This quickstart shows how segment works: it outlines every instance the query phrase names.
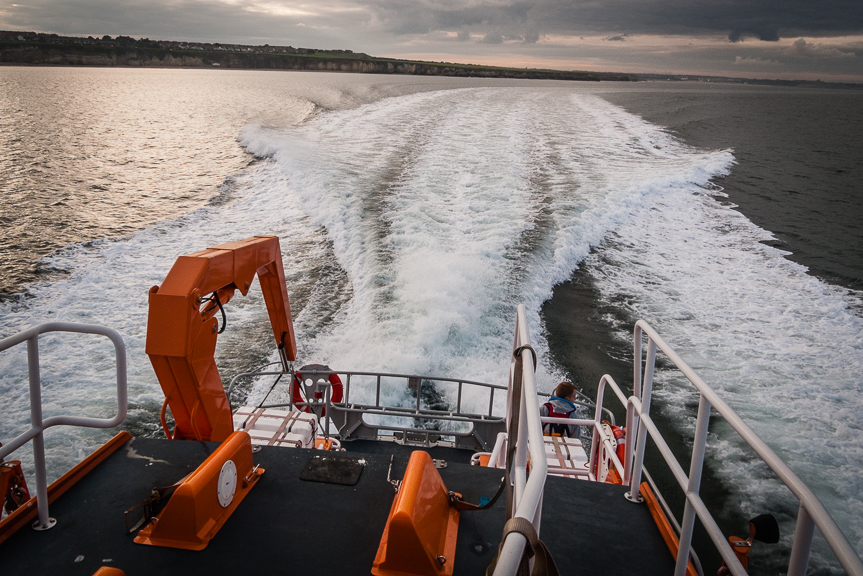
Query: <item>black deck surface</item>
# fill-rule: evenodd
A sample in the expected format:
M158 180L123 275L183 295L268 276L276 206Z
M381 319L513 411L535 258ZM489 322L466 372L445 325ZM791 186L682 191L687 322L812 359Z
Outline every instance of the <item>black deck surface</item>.
M266 447L254 457L267 471L204 551L198 552L134 544L132 535L125 535L123 511L142 501L154 486L169 486L197 467L217 445L212 443L139 439L131 440L53 504L49 510L59 525L44 533L24 528L0 546L0 575L91 575L103 565L120 568L128 575L262 574L369 575L395 493L386 479L390 455L394 455L393 478L401 478L413 448L388 443L360 442L346 444L347 456L365 459L367 463L356 486L301 481L299 475L315 451ZM624 487L550 477L546 484L541 532L563 575L665 575L673 573L673 560L645 506L628 503L623 497ZM497 550L505 517L503 497L491 510L461 513L455 562L455 575L482 575ZM439 471L448 489L462 493L467 501L478 502L481 496L492 496L501 480L502 471L467 465L469 452L437 448L430 450L432 457L446 459L449 466Z

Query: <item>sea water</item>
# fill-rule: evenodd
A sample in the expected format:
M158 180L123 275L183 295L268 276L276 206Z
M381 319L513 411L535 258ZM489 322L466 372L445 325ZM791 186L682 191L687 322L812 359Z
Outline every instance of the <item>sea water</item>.
M158 412L163 396L144 352L147 289L161 282L177 255L261 233L280 236L302 362L326 362L332 367L446 375L506 384L515 306L524 302L540 362L537 381L545 391L572 373L550 342L567 338L565 329L552 330L547 308L572 278L587 278L595 303L611 311L591 324L613 345L602 354L618 355L635 318L644 317L817 492L858 550L863 550L860 415L861 320L859 292L818 278L774 244L777 237L739 212L722 185L739 169L733 143L693 143L613 102L622 92L637 101L630 86L290 73L0 68L3 90L3 211L4 299L0 306L2 336L47 320L101 323L121 332L129 350L130 417L124 427L136 434L159 436ZM112 358L109 344L89 336L48 336L41 339L46 414L109 416L114 408ZM710 501L715 508L736 507L736 495L746 495L752 512L777 511L787 534L794 520L788 497L720 422L712 428L708 467L732 496ZM227 306L228 330L219 340L217 357L225 379L274 360L263 300L256 286L248 298L237 297ZM25 353L16 349L0 356L0 390L5 402L0 438L8 439L28 428ZM655 410L680 438L690 435L693 395L670 371L659 370ZM56 477L106 439L105 431L61 428L48 433L49 476ZM241 393L249 402L261 399L271 383L263 380L245 384ZM813 562L829 572L829 558L820 547ZM404 392L388 390L395 402ZM625 371L614 378L628 385Z

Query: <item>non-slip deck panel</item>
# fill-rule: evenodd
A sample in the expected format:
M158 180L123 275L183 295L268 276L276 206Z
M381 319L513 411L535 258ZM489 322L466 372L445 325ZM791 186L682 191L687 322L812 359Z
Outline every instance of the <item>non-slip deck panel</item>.
M601 575L606 576L628 576L671 575L674 571L674 559L663 539L646 505L632 503L624 498L627 487L549 476L545 487L540 537L549 548L563 576Z
M394 455L392 478L401 479L413 448L387 443L346 443L347 455L367 461L356 486L301 481L299 476L309 459L319 451L265 447L254 458L267 471L205 550L198 552L139 545L124 533L123 511L143 500L153 487L169 486L193 470L213 451L217 444L188 441L171 441L134 438L51 506L51 515L59 520L56 528L40 533L24 528L0 546L0 574L13 574L90 576L103 565L120 568L129 576L145 575L255 573L334 575L369 575L395 492L386 480L390 455ZM674 564L645 506L633 505L622 498L623 488L558 478L548 478L541 533L557 561L563 575L594 574L670 574ZM481 575L497 550L505 516L503 497L491 510L461 513L454 574ZM495 493L503 471L467 465L469 451L431 449L432 457L446 459L449 466L439 471L448 489L462 493L470 503ZM363 454L353 450L370 448L377 452Z
M389 454L341 453L367 462L356 486L303 481L298 478L309 459L320 451L266 447L253 458L267 471L204 551L198 552L140 545L124 533L123 511L142 501L153 487L169 486L196 468L218 445L191 441L168 441L137 438L128 443L50 507L51 515L59 520L56 528L39 534L25 527L0 547L0 574L91 576L102 564L120 568L129 576L144 575L256 573L336 575L369 574L395 493L386 476L391 454L395 454L392 477L400 480L412 450L392 443ZM504 516L502 501L496 508L463 522L455 561L458 573L481 574L493 555ZM448 486L476 502L483 495L492 496L501 477L497 471L453 463L441 473Z

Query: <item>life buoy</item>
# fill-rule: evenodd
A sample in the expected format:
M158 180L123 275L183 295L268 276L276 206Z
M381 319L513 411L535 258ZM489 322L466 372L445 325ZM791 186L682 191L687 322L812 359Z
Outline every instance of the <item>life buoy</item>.
M292 385L292 397L295 407L310 414L312 411L308 403L308 399L304 398L302 390L302 384L303 378L302 371L330 371L329 366L312 364L304 366L298 371L294 373ZM330 373L328 378L332 390L330 398L331 402L336 403L341 402L343 398L343 384L338 375L334 373ZM324 393L322 392L315 392L315 400L324 400ZM321 416L326 415L326 409L324 406Z
M615 454L624 467L626 466L625 459L625 428L613 425L611 428L615 442ZM605 483L622 484L623 480L609 457L608 468L609 472Z
M604 446L600 445L598 452L598 456L594 471L597 479L601 482L616 484L622 484L622 479L613 463L611 456ZM606 434L611 437L614 447L614 452L622 464L626 467L625 458L625 428L613 425L606 421L602 421L602 426Z
M618 458L625 468L626 465L625 458L625 445L626 443L625 428L617 426L613 426L611 427L616 443L616 448L615 452Z

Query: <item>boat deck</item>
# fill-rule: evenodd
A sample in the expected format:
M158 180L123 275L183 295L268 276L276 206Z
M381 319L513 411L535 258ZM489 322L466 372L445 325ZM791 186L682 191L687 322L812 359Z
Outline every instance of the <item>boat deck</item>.
M102 566L118 567L129 576L159 574L281 573L349 576L369 574L395 493L387 478L390 456L394 454L392 478L401 479L413 448L387 442L358 441L345 444L346 456L366 459L366 465L355 487L299 480L299 476L309 459L320 451L264 447L254 458L267 471L204 551L197 552L135 544L124 528L124 511L146 499L153 487L169 486L193 470L218 446L214 443L133 438L50 506L50 512L59 524L45 533L24 528L0 545L0 574L13 574L90 576ZM673 573L674 561L645 505L634 505L623 498L626 487L549 477L546 484L541 534L563 575L614 574L666 575ZM490 510L461 513L454 569L456 575L482 575L496 552L505 518L505 505L503 497ZM498 487L503 471L468 465L470 451L432 447L431 457L447 460L448 466L439 471L448 489L461 493L468 502L479 502L481 496L491 497Z

